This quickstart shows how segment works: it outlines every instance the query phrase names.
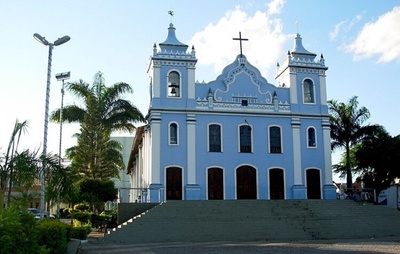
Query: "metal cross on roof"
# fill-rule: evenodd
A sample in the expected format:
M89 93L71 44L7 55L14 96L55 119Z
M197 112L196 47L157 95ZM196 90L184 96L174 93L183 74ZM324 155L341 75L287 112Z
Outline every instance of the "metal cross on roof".
M241 37L241 32L239 32L239 38L233 38L233 40L239 40L240 42L240 54L242 58L242 41L248 41L248 39L245 39Z

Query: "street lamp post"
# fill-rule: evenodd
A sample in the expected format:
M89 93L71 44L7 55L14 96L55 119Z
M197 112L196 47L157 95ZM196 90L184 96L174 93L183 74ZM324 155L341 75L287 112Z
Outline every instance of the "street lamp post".
M37 33L32 36L42 44L49 47L47 77L46 95L45 106L44 132L43 147L42 157L46 156L47 152L47 141L49 113L49 108L50 86L51 73L52 51L54 46L58 46L64 44L70 40L70 36L64 36L58 39L53 43L49 43L44 37ZM42 169L40 173L41 188L40 197L41 218L43 218L45 207L45 170L46 166L44 162L42 162Z
M57 81L62 81L61 96L61 102L59 118L60 124L60 129L59 148L59 165L61 168L62 158L62 154L61 156L62 150L62 123L63 117L62 119L63 111L64 90L64 81L70 78L70 72L65 72L54 75L56 76ZM58 194L57 201L57 218L61 217L60 216L60 194Z

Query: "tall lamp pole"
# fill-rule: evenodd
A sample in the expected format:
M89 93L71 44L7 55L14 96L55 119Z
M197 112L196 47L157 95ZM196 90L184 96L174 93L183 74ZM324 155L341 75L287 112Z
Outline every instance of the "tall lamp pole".
M49 113L49 108L50 86L51 73L52 51L54 46L58 46L63 44L69 41L70 37L66 35L61 38L57 39L54 43L49 43L44 37L37 33L32 36L42 44L49 47L48 61L47 76L46 96L45 107L44 131L43 148L42 157L46 156L47 152L47 141ZM40 197L41 218L43 218L45 207L45 170L46 166L44 162L42 162L42 169L40 173L41 188Z
M61 96L61 104L59 117L60 125L60 129L59 148L59 165L61 168L62 158L62 154L61 156L62 150L62 123L63 117L62 119L63 114L63 110L64 92L64 81L69 79L70 77L70 72L64 72L55 75L57 81L62 81ZM60 216L60 195L58 192L57 203L57 218L61 217Z

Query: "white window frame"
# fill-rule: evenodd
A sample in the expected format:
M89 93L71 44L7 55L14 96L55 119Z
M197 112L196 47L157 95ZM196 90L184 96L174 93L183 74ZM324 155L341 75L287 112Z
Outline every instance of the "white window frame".
M215 122L211 122L213 123L208 123L207 126L207 151L213 153L219 153L223 152L223 128L222 124ZM220 137L221 145L220 143L221 149L221 151L219 152L211 152L210 149L210 145L209 140L210 142L210 138L209 127L212 125L219 125L220 127Z
M179 124L176 122L170 122L168 125L168 145L172 146L176 146L179 145ZM176 125L176 143L172 143L171 140L172 139L171 134L171 125L174 124Z
M273 154L283 154L283 130L282 126L278 125L270 125L267 127L268 147L268 153ZM281 151L278 153L272 153L271 150L271 143L270 128L272 127L278 127L280 131L280 145Z
M307 148L317 148L317 143L318 145L317 138L317 131L315 127L311 126L309 126L306 130L306 138ZM309 130L312 129L314 130L314 137L315 145L313 146L311 145L310 147L309 142L310 139L309 134Z
M315 82L310 78L305 78L302 82L302 93L303 103L306 104L316 104L316 100L315 87ZM312 101L306 101L305 92L305 81L307 81L308 79L311 83L312 89Z
M176 69L170 69L172 70L168 71L166 78L166 96L169 98L182 98L182 74ZM169 77L172 72L174 72L178 74L179 83L177 84L178 86L178 96L175 96L171 94L170 89L170 82Z
M254 131L253 131L254 129L252 125L246 123L244 124L239 124L238 127L238 133L237 131L238 139L238 152L241 153L254 153L254 148L253 144L254 140L253 135ZM241 138L240 133L240 127L242 126L246 126L251 128L250 139L251 137L251 151L249 152L241 152L241 151L240 147L241 149L240 136Z

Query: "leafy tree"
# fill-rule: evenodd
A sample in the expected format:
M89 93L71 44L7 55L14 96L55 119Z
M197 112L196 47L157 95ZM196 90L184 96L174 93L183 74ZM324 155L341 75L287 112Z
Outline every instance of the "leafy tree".
M361 144L354 149L354 154L357 168L361 173L360 181L361 179L367 187L375 189L377 193L389 187L393 184L396 177L400 177L400 170L395 165L400 165L400 136L392 137L382 128L375 131L374 135L363 140Z
M3 208L4 204L4 197L7 186L7 183L10 190L12 185L15 166L13 162L15 154L17 153L19 143L21 136L26 130L28 126L28 121L19 122L17 119L8 144L7 151L0 159L0 207Z
M361 139L371 134L378 126L365 124L365 121L369 119L370 113L366 107L358 107L357 96L353 96L348 102L347 104L333 100L328 101L328 106L330 115L331 137L332 140L331 145L332 149L341 148L345 149L346 160L345 167L346 165L347 187L352 188L352 168L350 156L350 150L355 144L359 143Z
M333 171L334 173L339 175L339 178L345 178L346 176L347 170L346 163L347 165L347 160L346 153L342 153L341 155L341 159L338 164L332 165ZM350 165L356 165L357 163L355 156L355 151L356 151L359 144L357 144L351 148L350 151ZM358 169L359 168L353 167L351 169L353 174L360 173Z
M110 140L111 131L127 131L131 132L135 129L134 122L144 122L144 118L140 111L132 104L128 101L121 98L124 93L132 93L132 88L127 84L122 82L117 83L110 87L105 86L103 74L99 71L95 76L93 84L90 85L81 80L77 82L67 84L67 89L79 98L83 100L84 107L80 107L76 105L70 105L63 108L63 121L68 122L76 122L81 124L80 134L77 134L77 146L67 149L67 155L72 161L71 166L75 168L82 174L88 177L103 179L111 177L118 177L118 171L123 165L122 157L120 154L121 146L116 142ZM59 118L60 108L52 113L51 120L59 122Z
M46 200L49 204L60 201L62 199L69 203L71 200L71 196L73 192L75 182L77 181L78 175L71 166L65 167L59 164L59 157L54 155L49 155L45 160L45 164L49 170L46 170Z
M96 209L101 211L103 206L104 208L104 203L108 201L112 201L116 199L118 191L115 187L114 183L110 180L106 180L92 179L88 178L82 180L79 185L79 192L81 200L90 203L94 212Z
M2 208L6 189L8 188L7 199L7 207L9 207L11 202L12 196L11 197L12 190L19 192L24 199L28 202L28 198L33 198L32 195L26 195L30 187L38 184L38 179L40 179L40 174L43 169L43 165L45 165L45 176L47 191L46 197L48 202L51 202L55 198L50 194L55 192L65 194L72 183L67 181L69 181L69 177L63 177L67 172L58 164L58 156L47 154L43 156L38 150L34 151L27 149L18 152L18 146L22 133L26 131L28 121L20 122L16 121L11 137L6 154L0 158L0 184L1 188L0 195L0 204Z
M22 152L18 152L11 158L10 163L14 169L13 172L12 186L27 189L35 184L38 177L40 173L41 167L41 163L40 156L38 156L38 151L23 150Z

